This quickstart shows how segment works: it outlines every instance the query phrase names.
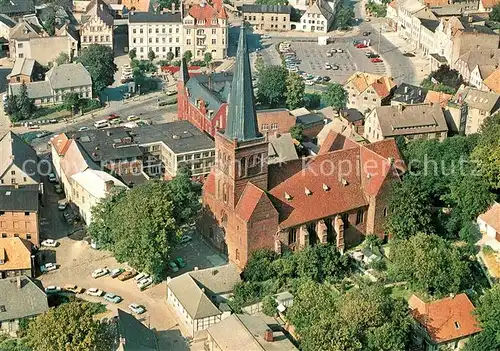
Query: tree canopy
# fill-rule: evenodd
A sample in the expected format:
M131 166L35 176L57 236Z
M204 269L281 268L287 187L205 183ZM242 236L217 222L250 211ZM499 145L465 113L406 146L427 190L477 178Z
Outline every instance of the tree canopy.
M30 119L35 111L35 108L33 100L29 98L26 84L23 82L20 89L20 93L17 95L9 95L4 105L5 112L8 114L12 122L16 122Z
M351 25L353 20L354 20L355 16L352 6L346 6L342 5L340 9L338 10L335 21L336 21L336 27L343 30L347 29Z
M55 62L58 65L66 64L70 62L70 58L68 54L64 52L62 52L56 57Z
M493 8L489 15L489 19L496 22L500 22L500 4L497 3Z
M186 50L183 55L184 60L185 58L186 63L192 62L191 61L192 57L193 56L191 51L190 50Z
M495 115L487 117L484 121L481 127L478 143L472 153L472 159L476 161L476 165L481 176L486 181L493 190L500 190L500 113L496 113Z
M295 109L303 106L303 101L305 89L305 84L302 78L296 73L290 73L286 80L286 103L289 109Z
M345 108L347 101L347 93L343 86L337 83L329 83L326 90L323 94L322 97L324 101L327 105L332 107L338 110Z
M273 66L264 66L259 72L259 79L257 85L258 90L257 95L258 100L262 103L271 106L269 107L274 107L284 102L287 88L286 85L288 74L286 67L275 65Z
M463 82L462 77L459 72L451 68L447 65L441 65L437 70L430 73L429 76L422 81L421 86L426 89L438 91L450 94L454 94L458 89Z
M73 302L63 304L56 308L51 309L47 312L34 318L29 324L26 335L26 344L37 351L65 351L69 350L82 351L100 351L111 350L114 343L114 333L107 324L101 324L93 319L94 312L95 310L91 303Z
M406 240L396 240L392 241L390 250L388 270L390 276L396 281L406 281L418 290L426 292L432 295L441 296L451 293L455 293L459 292L463 282L467 280L469 276L469 268L468 263L464 260L458 248L454 246L444 239L436 235L419 233Z
M192 185L189 172L185 172L180 174L170 182L152 181L129 190L118 189L92 209L93 220L89 228L90 235L99 245L113 252L118 261L127 262L136 269L147 272L156 278L161 278L166 269L166 265L171 249L176 243L181 231L181 226L192 220L200 207L199 198L199 187Z
M83 49L80 55L76 60L84 65L89 72L92 79L94 93L98 94L114 82L114 74L117 70L117 66L114 62L114 56L112 48L103 45L95 44L91 44L87 48Z

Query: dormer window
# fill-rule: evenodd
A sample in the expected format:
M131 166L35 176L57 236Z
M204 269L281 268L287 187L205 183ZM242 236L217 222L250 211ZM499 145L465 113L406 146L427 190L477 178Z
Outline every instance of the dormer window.
M292 196L290 195L286 192L284 194L285 199L289 201L292 200Z
M305 194L308 196L312 195L312 192L307 188L305 188Z
M329 191L330 189L331 188L327 185L323 183L323 185L322 186L324 191Z

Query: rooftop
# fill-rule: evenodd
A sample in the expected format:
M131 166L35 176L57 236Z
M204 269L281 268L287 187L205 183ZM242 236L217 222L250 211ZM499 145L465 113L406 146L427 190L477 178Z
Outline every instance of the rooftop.
M0 322L35 316L44 313L49 309L46 294L33 280L25 276L20 276L20 277L1 279L0 282L0 296L2 297L0 303Z
M285 134L270 135L268 139L269 140L268 149L268 164L292 161L298 159L298 157L293 139L290 133L283 133Z
M488 112L492 114L497 111L500 107L500 95L496 93L492 92L486 92L475 88L462 85L454 96L452 100L455 103L461 104L463 102L467 103L469 107Z
M18 58L15 62L11 72L7 77L10 78L8 77L19 75L25 75L30 76L32 75L35 63L35 60L31 59L22 58L20 59Z
M419 86L410 85L410 84L403 83L398 86L394 92L394 96L391 100L402 103L411 104L423 103L427 94L427 90Z
M112 182L114 186L125 187L127 186L120 181L109 174L103 171L90 169L87 169L82 172L77 173L71 176L71 178L96 199L100 199L105 197L107 193L106 190L106 182Z
M69 63L56 66L50 69L46 74L46 78L50 83L51 87L54 89L64 89L74 87L80 87L92 85L91 77L89 73L85 67L80 63Z
M497 68L493 73L484 79L484 84L493 92L500 94L500 68Z
M363 72L356 72L347 79L344 85L351 84L354 86L359 93L363 92L371 87L380 98L384 98L390 95L392 89L396 87L396 84L392 78L393 77L388 77L369 73Z
M32 245L30 241L17 237L11 238L3 238L0 242L0 261L4 262L0 266L0 271L23 270L31 270L31 249Z
M30 212L38 212L39 208L38 190L33 187L6 188L0 187L0 210L3 211Z
M0 9L0 13L10 15L21 15L25 13L34 13L35 9L34 0L8 0L10 1L1 2Z
M122 344L122 351L154 351L158 350L157 345L157 341L154 332L143 324L132 315L118 308L118 331Z
M34 149L23 140L16 134L10 131L0 137L0 176L3 176L8 169L14 164L15 165L26 174L31 177L34 181L39 182L40 178L36 166L38 159L37 155Z
M129 15L129 23L177 23L181 24L182 20L180 11L173 14L170 12L159 13L149 12L130 12Z
M494 204L484 213L479 215L478 218L482 219L485 222L490 226L494 228L497 233L500 233L500 204L496 202L494 202Z
M279 5L269 5L249 4L243 4L242 7L242 12L247 13L271 13L286 14L290 14L292 9L292 7L291 6Z

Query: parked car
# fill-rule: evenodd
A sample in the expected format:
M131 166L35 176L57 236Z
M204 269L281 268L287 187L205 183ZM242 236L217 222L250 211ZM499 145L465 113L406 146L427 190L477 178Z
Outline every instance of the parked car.
M172 90L167 90L166 93L167 96L171 96L177 94L177 90L171 89Z
M106 268L100 268L95 270L92 272L92 276L95 280L96 279L103 276L107 275L109 272L110 271Z
M379 57L379 55L373 52L369 52L365 53L365 55L366 57L372 59L370 58L375 58Z
M58 210L63 211L67 208L67 202L63 201L64 202L60 202L58 205Z
M339 70L340 68L340 67L336 65L332 65L332 70Z
M125 281L132 278L137 275L137 272L134 270L126 270L118 276L118 280L123 281Z
M41 246L48 247L57 247L59 243L57 242L59 241L51 239L47 239L41 242Z
M345 51L343 49L339 48L335 51L338 53L342 53Z
M118 303L122 301L122 298L119 296L109 292L104 295L104 299L109 302L114 303Z
M90 129L89 127L84 126L82 127L81 127L77 130L81 132L82 131L86 131Z
M312 80L306 80L305 83L305 85L309 85L310 86L314 85L314 81Z
M372 33L369 31L365 31L361 34L363 34L363 36L368 36Z
M113 120L109 123L112 125L118 125L122 123L123 121L119 118Z
M86 294L92 296L98 296L98 297L102 296L104 292L103 291L96 288L89 288L88 290L87 288Z
M48 294L55 294L61 292L62 289L60 287L56 286L49 286L45 288L45 293Z
M355 47L359 49L363 48L367 48L368 46L366 44L360 43L358 44L356 44Z
M50 173L48 176L49 180L49 182L53 183L57 182L57 179L55 174L54 173Z
M382 59L377 57L378 58L372 58L370 61L373 63L380 63L384 61Z
M119 118L119 115L118 115L114 113L113 113L109 115L104 118L105 120L110 121L114 120L115 119Z
M324 82L328 82L332 79L331 78L327 76L323 76L325 77L322 77L322 79Z
M145 288L149 286L153 283L153 279L151 278L146 278L148 279L144 279L137 283L137 287L138 286L140 290L144 290Z
M85 289L76 285L66 285L64 288L64 290L77 294L80 294L84 292L85 290Z
M57 269L57 265L54 263L47 263L45 264L40 266L40 270L43 274L44 273L55 270Z
M329 63L325 63L324 67L326 69L324 70L328 70L332 69L332 67Z
M140 314L144 313L146 311L144 307L135 303L133 303L128 306L129 308L133 313Z
M139 117L134 115L131 115L127 117L127 121L133 121L141 119Z
M63 190L60 184L55 184L54 188L56 193L56 194L60 194L64 191Z
M149 277L149 275L145 273L141 272L143 273L140 273L134 277L134 280L137 282L141 280Z
M186 265L186 264L183 258L181 257L177 257L175 260L176 265L180 268L184 268Z
M179 242L180 244L184 244L190 242L192 239L193 238L189 235L184 235L180 238Z
M117 268L110 271L110 276L113 278L115 278L121 275L121 273L125 270L121 268Z
M263 39L270 39L271 37L271 36L267 34L264 34L260 37Z
M178 272L179 269L177 265L174 261L169 261L168 264L168 266L172 272Z

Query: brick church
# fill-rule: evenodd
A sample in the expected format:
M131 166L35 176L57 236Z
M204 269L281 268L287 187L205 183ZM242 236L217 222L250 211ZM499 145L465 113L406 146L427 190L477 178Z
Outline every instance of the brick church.
M199 226L200 231L218 248L227 254L230 260L243 269L252 251L261 248L270 248L280 253L286 250L294 250L318 243L334 242L342 252L347 245L361 240L364 235L373 233L382 238L385 236L383 225L388 212L388 196L392 182L400 180L399 172L404 171L404 165L397 166L401 158L394 140L388 140L363 146L333 132L328 135L318 155L282 164L267 165L268 140L258 132L252 85L251 70L244 29L242 28L239 38L234 74L228 101L226 127L215 134L216 162L204 185L203 192L203 211Z

